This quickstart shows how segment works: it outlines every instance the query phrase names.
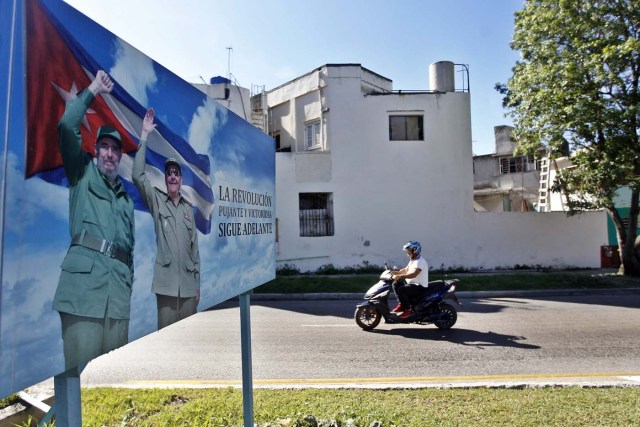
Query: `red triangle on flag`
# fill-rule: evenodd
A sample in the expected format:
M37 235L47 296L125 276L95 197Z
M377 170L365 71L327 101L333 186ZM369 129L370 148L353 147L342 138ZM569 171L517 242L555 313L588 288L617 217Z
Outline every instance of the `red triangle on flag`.
M57 30L38 0L26 1L27 46L26 51L27 77L26 162L25 177L29 177L39 172L54 169L62 166L62 159L58 146L58 138L57 125L64 112L66 101L75 98L76 94L89 86L91 80L78 60ZM105 124L115 127L121 134L123 145L123 152L130 152L136 150L136 144L102 98L98 96L91 105L81 126L82 150L95 155L95 140L98 128Z

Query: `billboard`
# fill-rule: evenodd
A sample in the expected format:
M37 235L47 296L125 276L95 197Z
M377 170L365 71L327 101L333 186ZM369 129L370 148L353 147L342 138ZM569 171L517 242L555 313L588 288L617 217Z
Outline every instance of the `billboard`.
M2 150L0 156L1 199L0 370L0 397L10 394L83 363L100 354L141 337L194 311L205 309L275 278L275 155L274 140L156 62L60 0L1 1L0 5L0 118L2 122ZM86 339L97 330L104 334L101 345Z

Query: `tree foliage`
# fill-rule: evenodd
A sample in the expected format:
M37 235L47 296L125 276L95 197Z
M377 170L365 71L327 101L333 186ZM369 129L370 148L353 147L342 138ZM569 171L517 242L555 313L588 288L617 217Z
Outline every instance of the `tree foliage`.
M640 263L634 247L636 233L640 187L639 103L640 53L640 0L527 0L522 10L516 13L514 34L511 47L522 54L513 69L513 74L506 85L498 84L495 88L505 95L503 103L514 121L514 137L519 144L519 152L532 153L544 147L551 160L570 155L572 166L561 171L552 189L568 195L569 215L590 209L606 209L616 226L619 244L622 249L623 272L640 276ZM630 216L628 226L624 224L613 203L619 188L630 188Z

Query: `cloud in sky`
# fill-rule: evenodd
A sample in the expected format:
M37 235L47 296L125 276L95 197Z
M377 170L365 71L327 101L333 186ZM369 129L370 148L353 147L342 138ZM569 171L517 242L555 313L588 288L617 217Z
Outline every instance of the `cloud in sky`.
M134 252L134 279L131 304L132 308L129 330L129 336L131 341L139 338L156 330L157 326L157 314L155 294L151 293L151 283L153 276L153 269L155 265L156 247L154 224L151 216L148 212L135 211L136 238Z
M60 272L60 264L66 250L66 241L52 241L5 247L3 273L0 342L0 368L6 377L7 383L21 388L45 379L63 370L62 352L59 315L51 307Z
M6 209L5 215L7 219L5 223L8 229L12 231L19 231L35 223L42 216L52 217L51 219L68 219L68 192L66 188L50 184L36 177L25 180L22 162L18 159L18 155L9 150L7 166L7 187L8 195L7 199L12 201L5 205ZM19 217L19 221L14 220Z
M216 129L223 126L227 123L228 111L226 108L222 107L213 99L206 97L202 105L197 108L193 115L188 131L188 142L193 147L196 152L201 154L210 153L211 146Z
M147 90L153 90L158 78L155 72L152 59L148 57L121 39L117 38L114 41L115 47L114 64L109 73L126 91L144 107L148 107L148 101Z

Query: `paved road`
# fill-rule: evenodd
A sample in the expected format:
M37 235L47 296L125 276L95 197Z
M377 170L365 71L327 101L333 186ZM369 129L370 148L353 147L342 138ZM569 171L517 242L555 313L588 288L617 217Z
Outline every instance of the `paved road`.
M555 296L540 298L481 298L463 299L464 308L460 310L458 322L452 330L442 332L433 326L382 324L372 332L361 331L352 319L356 301L252 301L251 312L254 386L310 385L315 386L378 386L382 384L422 385L480 383L619 383L640 384L640 294L614 295ZM237 304L227 303L216 308L199 314L91 362L82 375L82 386L118 385L123 386L142 386L187 385L196 386L237 385L241 383L240 314Z

